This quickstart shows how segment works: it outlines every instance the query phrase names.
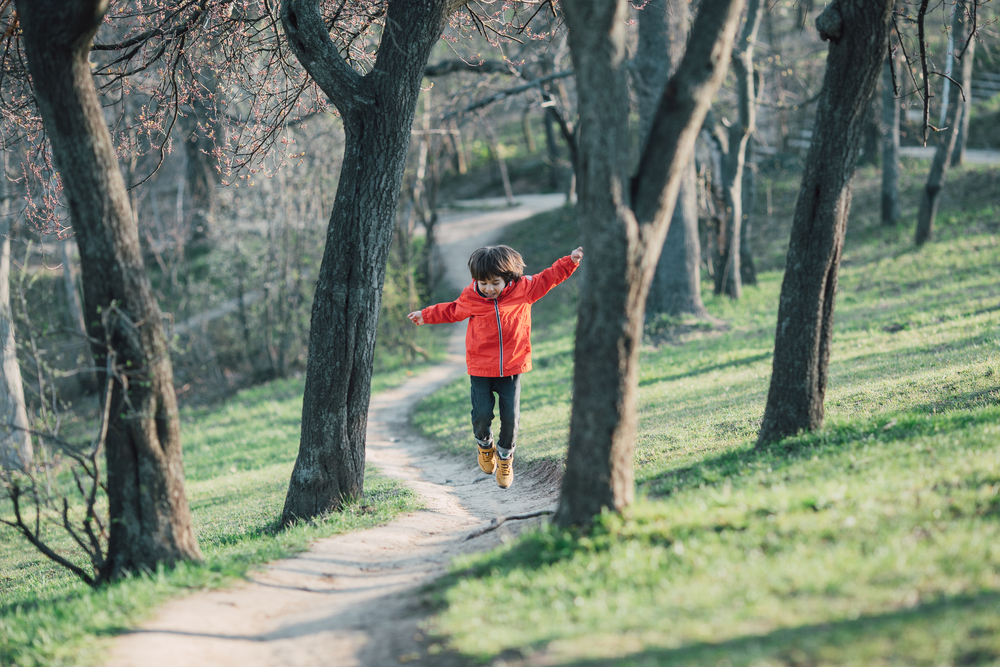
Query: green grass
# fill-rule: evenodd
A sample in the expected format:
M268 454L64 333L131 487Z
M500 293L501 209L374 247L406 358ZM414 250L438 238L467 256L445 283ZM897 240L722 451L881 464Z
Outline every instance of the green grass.
M752 450L770 378L781 261L797 184L796 174L772 175L773 226L759 221L754 250L766 271L740 302L706 296L707 307L729 328L688 332L679 343L643 346L638 425L634 463L640 500L622 516L605 514L589 534L543 526L482 555L463 558L433 591L440 609L428 628L434 637L431 653L443 650L476 663L502 657L506 664L625 665L1000 665L1000 238L999 170L969 167L952 171L934 242L918 250L912 247L912 227L926 163L907 163L903 225L885 229L877 223L879 183L873 170L859 172L839 288L824 429L785 440L760 453ZM519 459L523 466L564 459L570 404L573 289L548 296L535 307L535 369L523 380ZM422 402L414 419L449 449L467 446L467 388L461 381ZM564 212L521 224L506 241L521 249L554 231L565 235L568 215Z
M181 410L187 490L204 565L185 564L92 590L41 556L7 527L0 527L0 665L72 665L99 662L109 637L133 626L164 600L194 590L230 585L254 566L306 549L311 541L339 533L377 525L419 507L418 497L401 483L381 476L370 467L366 472L364 499L350 502L343 511L281 531L276 528L299 442L303 379L280 380L244 391L222 405ZM373 377L373 392L399 384L416 369L400 369ZM69 549L68 540L58 538L58 531L50 531L60 549ZM9 519L10 505L4 500L3 517Z

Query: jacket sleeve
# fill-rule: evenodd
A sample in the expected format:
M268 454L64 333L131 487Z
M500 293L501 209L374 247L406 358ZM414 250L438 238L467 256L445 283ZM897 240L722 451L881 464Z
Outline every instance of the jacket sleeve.
M452 323L461 321L470 317L472 313L468 306L465 290L459 297L459 298L452 302L433 305L422 309L421 313L425 323L430 324Z
M528 281L526 293L526 297L529 303L533 303L543 297L554 287L569 278L578 267L568 255L558 260L550 267L537 274L524 278Z

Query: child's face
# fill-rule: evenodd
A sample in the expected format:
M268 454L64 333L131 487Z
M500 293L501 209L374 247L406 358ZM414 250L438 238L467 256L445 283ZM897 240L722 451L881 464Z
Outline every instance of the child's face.
M477 286L480 292L488 298L497 299L507 284L502 277L488 277L484 280L477 280Z

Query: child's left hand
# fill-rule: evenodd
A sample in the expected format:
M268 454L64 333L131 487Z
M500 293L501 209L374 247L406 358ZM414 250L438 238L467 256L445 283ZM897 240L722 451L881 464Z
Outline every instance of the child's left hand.
M578 265L584 255L582 247L579 247L572 251L570 256L571 260Z

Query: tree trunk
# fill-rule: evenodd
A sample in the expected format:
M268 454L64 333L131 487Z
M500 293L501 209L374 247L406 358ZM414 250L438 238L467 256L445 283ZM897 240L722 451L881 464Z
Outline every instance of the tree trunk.
M702 318L708 317L700 293L700 244L698 232L696 176L693 157L682 179L677 201L646 303L646 315L664 314L675 315L689 314ZM675 70L682 57L690 23L688 3L677 0L662 0L647 4L639 13L639 30L634 85L639 108L640 136L644 141L653 122L657 105L671 73Z
M10 201L15 195L8 190L6 151L0 146L0 346L0 436L0 470L28 470L33 462L33 449L31 437L27 431L29 427L25 404L22 380L16 352L15 329L10 302L10 274L11 264L9 236L14 218L10 211Z
M896 96L893 73L899 74L898 62L891 61L892 56L887 56L884 63L882 81L882 200L881 216L882 224L889 226L895 225L901 214L899 192L899 183L901 170L900 159L900 103Z
M748 140L746 148L746 159L743 172L742 183L742 222L740 232L740 277L743 285L757 285L757 274L749 242L752 235L752 222L757 193L756 180L756 166L753 161L755 150L755 143L752 135Z
M960 34L961 38L956 40L956 57L968 41L968 45L961 59L961 75L960 80L965 97L958 127L958 135L952 157L951 166L960 166L964 161L972 103L972 80L976 39L969 40L969 32L972 27L969 23L969 17L964 15L963 5L959 4L956 9L956 13L962 14L963 30ZM956 91L958 97L962 95Z
M922 194L915 233L915 244L920 247L933 236L933 225L951 158L956 145L959 128L966 104L961 98L960 94L956 91L955 98L948 107L944 128L939 134L936 150L926 184ZM964 35L965 28L964 13L959 6L953 14L952 29L954 35ZM965 79L965 69L969 68L969 79L971 72L974 40L970 45L962 62L963 72L962 78ZM966 41L955 39L956 44Z
M300 445L282 514L283 525L338 509L345 498L361 496L363 488L366 427L376 330L395 214L419 91L429 52L441 34L454 3L389 1L383 44L373 70L362 77L338 56L315 0L286 0L282 6L282 21L291 46L301 63L341 112L346 135L344 159L313 302Z
M583 280L589 288L581 291L574 358L573 400L567 463L556 520L561 525L589 523L604 508L619 510L631 502L634 492L632 465L636 419L638 355L647 293L668 228L682 178L693 155L694 142L713 97L725 74L742 3L738 0L703 0L684 58L664 90L633 179L627 177L629 167L627 61L625 54L627 3L623 0L572 0L564 3L579 98L580 118L578 215L583 246L588 251Z
M833 324L834 303L855 167L864 137L865 124L887 46L890 13L894 0L834 0L815 21L821 37L831 42L813 132L796 206L779 305L772 376L757 446L803 431L811 431L821 426Z
M115 383L106 442L110 534L104 580L127 571L154 570L158 564L200 559L184 488L179 422L170 361L159 310L144 270L136 227L128 202L125 186L95 89L88 60L89 49L108 3L102 1L18 0L17 7L35 96L64 185L80 249L87 325L91 337L103 343L92 348L98 363L105 366L109 355L120 381Z
M725 246L720 249L720 267L715 276L715 295L725 294L734 299L739 299L742 294L741 249L743 214L742 185L747 143L754 128L756 117L756 99L753 76L753 51L761 19L760 0L748 0L745 25L732 55L732 68L737 82L738 120L729 127L728 153L724 156L722 169L726 219Z
M186 253L189 258L193 260L207 253L211 246L217 208L216 185L217 174L212 153L215 147L212 136L211 111L207 103L202 99L194 99L192 112L183 119L184 127L183 144L187 158L185 179L190 203L189 238L189 247ZM213 82L201 82L205 84L214 87Z
M880 96L873 96L872 103L865 126L865 134L861 153L858 164L865 165L878 166L880 162L880 156L882 141L881 119L882 115Z

